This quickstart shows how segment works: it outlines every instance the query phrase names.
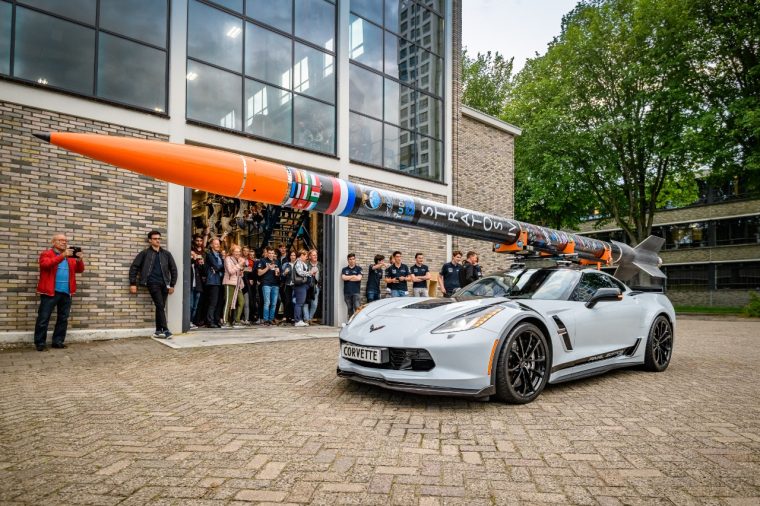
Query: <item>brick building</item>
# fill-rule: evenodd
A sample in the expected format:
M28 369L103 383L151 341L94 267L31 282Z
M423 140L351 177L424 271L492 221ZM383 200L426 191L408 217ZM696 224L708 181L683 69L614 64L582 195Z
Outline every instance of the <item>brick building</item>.
M215 196L142 177L39 142L32 134L39 131L75 131L127 136L219 147L460 206L512 216L513 146L517 128L461 106L461 0L400 0L381 2L338 0L164 0L146 1L138 16L125 3L94 0L87 9L75 2L48 3L0 0L0 143L0 207L3 261L0 271L0 341L30 339L36 311L37 254L47 247L53 232L63 231L86 252L87 271L81 276L70 323L70 337L145 335L153 323L152 308L148 294L128 295L127 271L133 256L145 246L145 232L160 229L180 268L179 290L169 298L169 323L173 331L188 327L189 298L187 248L191 234L204 226L218 227L212 217L227 204ZM364 267L375 254L401 250L409 264L418 250L426 254L428 265L436 271L454 249L478 249L486 271L503 266L500 259L489 254L491 244L464 241L435 233L347 219L311 216L306 220L310 243L319 249L327 273L322 312L323 321L334 324L345 319L338 273L348 251L355 251ZM233 227L229 237L238 243L263 239L252 232L234 228L234 217L228 214L219 227ZM231 203L238 216L252 203Z

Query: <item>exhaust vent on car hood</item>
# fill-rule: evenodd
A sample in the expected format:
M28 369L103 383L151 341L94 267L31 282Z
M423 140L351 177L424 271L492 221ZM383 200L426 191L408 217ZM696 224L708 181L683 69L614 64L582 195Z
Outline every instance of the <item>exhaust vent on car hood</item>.
M457 300L450 298L431 298L402 307L405 309L434 309L441 306L457 302Z

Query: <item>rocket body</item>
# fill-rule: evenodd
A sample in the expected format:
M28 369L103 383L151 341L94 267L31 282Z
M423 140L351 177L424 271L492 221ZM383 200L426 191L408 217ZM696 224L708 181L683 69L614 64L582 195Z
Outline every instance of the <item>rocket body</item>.
M202 147L149 140L92 134L52 133L39 137L68 150L138 173L180 185L226 196L322 213L418 228L495 243L503 251L518 251L526 248L549 254L573 253L591 262L612 263L614 257L621 258L619 245L552 229L357 183L310 171L235 153Z

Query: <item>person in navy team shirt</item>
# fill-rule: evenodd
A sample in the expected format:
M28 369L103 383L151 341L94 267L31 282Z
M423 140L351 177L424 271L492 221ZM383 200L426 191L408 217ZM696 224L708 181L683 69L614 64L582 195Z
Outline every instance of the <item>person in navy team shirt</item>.
M460 287L464 287L479 279L483 276L477 253L473 251L468 251L466 255L466 259L463 263L459 275L459 279Z
M382 280L386 266L383 255L377 254L374 258L374 264L369 266L368 271L368 278L366 288L367 303L380 299L380 283Z
M265 249L265 256L257 263L257 271L262 289L263 309L263 324L272 326L275 322L275 314L279 292L279 278L280 270L275 255L274 248L267 246Z
M450 297L460 288L459 277L459 271L461 268L462 252L457 250L453 252L451 261L443 265L438 275L439 289L442 293L444 297Z
M394 251L391 257L392 262L385 272L385 280L387 285L391 291L391 297L404 297L408 295L407 280L410 276L408 266L402 263L401 260L402 255L400 251Z
M350 253L347 257L348 265L341 270L341 277L343 281L344 291L344 298L347 308L347 315L349 319L358 308L360 304L360 288L362 276L362 268L356 264L356 258L354 253Z
M427 282L431 277L428 266L424 264L424 255L421 253L416 253L415 258L415 262L410 269L411 277L413 284L412 289L414 297L428 297L428 293Z

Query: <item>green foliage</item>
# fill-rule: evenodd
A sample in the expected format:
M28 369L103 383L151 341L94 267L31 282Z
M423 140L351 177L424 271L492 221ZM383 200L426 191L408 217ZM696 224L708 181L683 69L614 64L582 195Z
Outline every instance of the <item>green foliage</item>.
M689 35L693 32L687 12L688 0L589 0L581 3L563 19L562 33L551 43L546 55L532 59L517 77L504 117L524 129L516 144L516 216L529 221L542 214L555 225L572 226L595 208L608 215L625 231L632 242L638 242L650 233L654 209L665 199L681 201L697 191L692 182L697 160L687 141L697 129L694 112L699 105L690 74Z
M462 70L463 92L462 100L463 104L493 116L499 116L502 112L510 94L512 84L513 58L506 60L498 51L493 54L489 51L485 54L478 53L475 58L470 58L465 48L462 54Z
M743 309L743 313L750 317L760 317L760 294L754 291L749 293L750 297L750 301Z

